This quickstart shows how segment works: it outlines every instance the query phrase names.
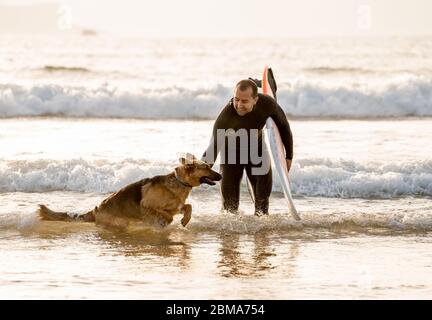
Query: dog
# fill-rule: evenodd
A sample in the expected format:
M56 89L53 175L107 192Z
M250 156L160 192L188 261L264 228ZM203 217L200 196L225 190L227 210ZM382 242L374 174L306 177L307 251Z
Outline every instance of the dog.
M192 205L185 203L193 187L203 184L215 185L215 181L220 181L222 176L211 169L210 165L197 159L192 155L188 155L179 159L180 165L167 175L161 175L143 179L124 187L104 200L92 210L82 215L70 215L66 212L54 212L44 205L39 205L38 214L42 220L57 221L73 221L94 222L100 225L124 229L132 221L140 221L150 225L166 227L173 221L174 214L183 214L181 224L185 227L191 219Z

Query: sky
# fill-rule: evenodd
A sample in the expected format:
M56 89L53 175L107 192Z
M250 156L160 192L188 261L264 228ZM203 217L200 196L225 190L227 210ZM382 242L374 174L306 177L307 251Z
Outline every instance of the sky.
M81 31L83 28L95 30L101 33L126 36L175 37L262 37L270 35L274 37L356 36L389 36L432 35L432 0L426 0L293 0L180 0L104 0L0 0L0 33L40 33Z

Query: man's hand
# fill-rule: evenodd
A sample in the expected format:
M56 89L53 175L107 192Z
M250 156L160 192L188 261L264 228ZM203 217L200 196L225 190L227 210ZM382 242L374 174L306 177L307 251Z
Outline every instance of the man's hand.
M286 158L287 169L289 173L291 167L292 161L293 160L287 159Z

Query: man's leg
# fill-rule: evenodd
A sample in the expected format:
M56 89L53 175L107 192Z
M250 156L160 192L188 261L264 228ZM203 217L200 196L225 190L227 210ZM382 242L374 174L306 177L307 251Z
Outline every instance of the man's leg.
M249 164L246 168L247 175L253 187L255 195L255 215L260 216L264 214L267 215L269 208L269 199L272 189L272 172L270 166L268 173L264 175L252 175L251 168L253 167Z
M222 178L221 183L222 205L222 209L233 213L237 213L239 207L240 185L244 169L244 165L238 164L220 164Z

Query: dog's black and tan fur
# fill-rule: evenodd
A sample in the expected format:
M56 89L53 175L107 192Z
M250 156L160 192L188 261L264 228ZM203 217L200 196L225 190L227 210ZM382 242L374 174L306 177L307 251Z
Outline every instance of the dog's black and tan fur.
M92 210L84 214L72 216L64 212L56 212L51 210L44 205L40 205L38 211L39 215L42 220L62 221L74 221L95 222L102 225L120 228L127 227L130 221L136 220L145 222L151 225L168 226L173 220L173 216L177 214L184 214L181 223L185 227L191 218L192 206L185 203L187 198L193 187L198 186L203 183L214 185L214 181L221 181L221 175L211 169L209 165L201 161L190 155L188 158L180 158L181 165L175 168L174 172L167 175L162 175L140 180L125 187L108 197Z

